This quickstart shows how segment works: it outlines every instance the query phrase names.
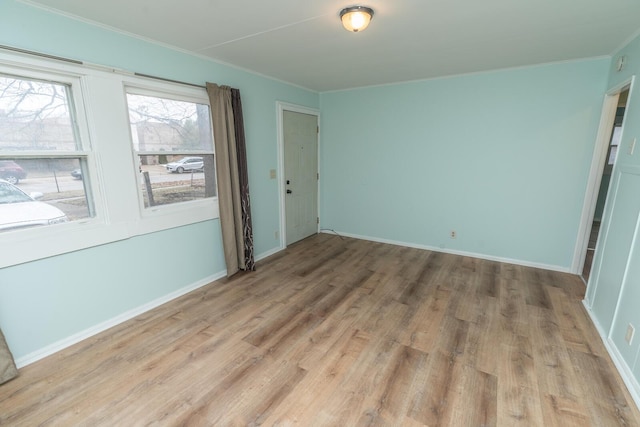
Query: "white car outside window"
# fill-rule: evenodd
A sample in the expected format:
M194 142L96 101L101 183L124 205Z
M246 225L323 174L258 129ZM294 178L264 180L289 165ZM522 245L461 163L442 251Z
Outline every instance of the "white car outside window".
M204 162L202 157L185 157L177 161L169 163L164 166L168 172L173 172L182 173L186 171L199 171L203 170Z
M46 203L35 200L37 198L42 197L42 193L35 193L28 195L17 187L6 181L0 179L0 231L43 225L50 225L69 221L67 216L59 209Z

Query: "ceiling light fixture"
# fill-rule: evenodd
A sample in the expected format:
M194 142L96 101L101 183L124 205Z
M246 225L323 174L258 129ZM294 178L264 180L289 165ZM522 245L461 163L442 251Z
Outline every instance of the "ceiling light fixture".
M375 12L370 8L362 6L352 6L341 10L340 17L343 25L346 30L353 32L360 32L367 28Z

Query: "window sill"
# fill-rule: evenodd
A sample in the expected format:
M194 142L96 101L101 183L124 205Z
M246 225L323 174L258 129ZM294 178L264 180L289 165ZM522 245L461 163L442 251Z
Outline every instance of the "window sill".
M140 235L152 233L219 218L217 199L182 204L182 206L168 206L153 212L148 213L137 221L107 223L99 218L84 220L57 225L2 232L0 236L0 251L3 255L0 259L0 268L13 266L119 241Z

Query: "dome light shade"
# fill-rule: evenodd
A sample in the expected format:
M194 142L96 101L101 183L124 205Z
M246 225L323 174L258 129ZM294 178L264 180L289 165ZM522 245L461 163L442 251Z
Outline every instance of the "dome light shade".
M370 8L362 6L353 6L341 10L340 17L343 25L346 30L353 32L360 32L367 28L375 12Z

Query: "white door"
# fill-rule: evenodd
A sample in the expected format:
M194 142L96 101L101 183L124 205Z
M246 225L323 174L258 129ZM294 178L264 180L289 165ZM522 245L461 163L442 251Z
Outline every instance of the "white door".
M318 190L318 116L284 110L283 117L285 199L286 245L291 244L318 232L318 208L317 204Z

